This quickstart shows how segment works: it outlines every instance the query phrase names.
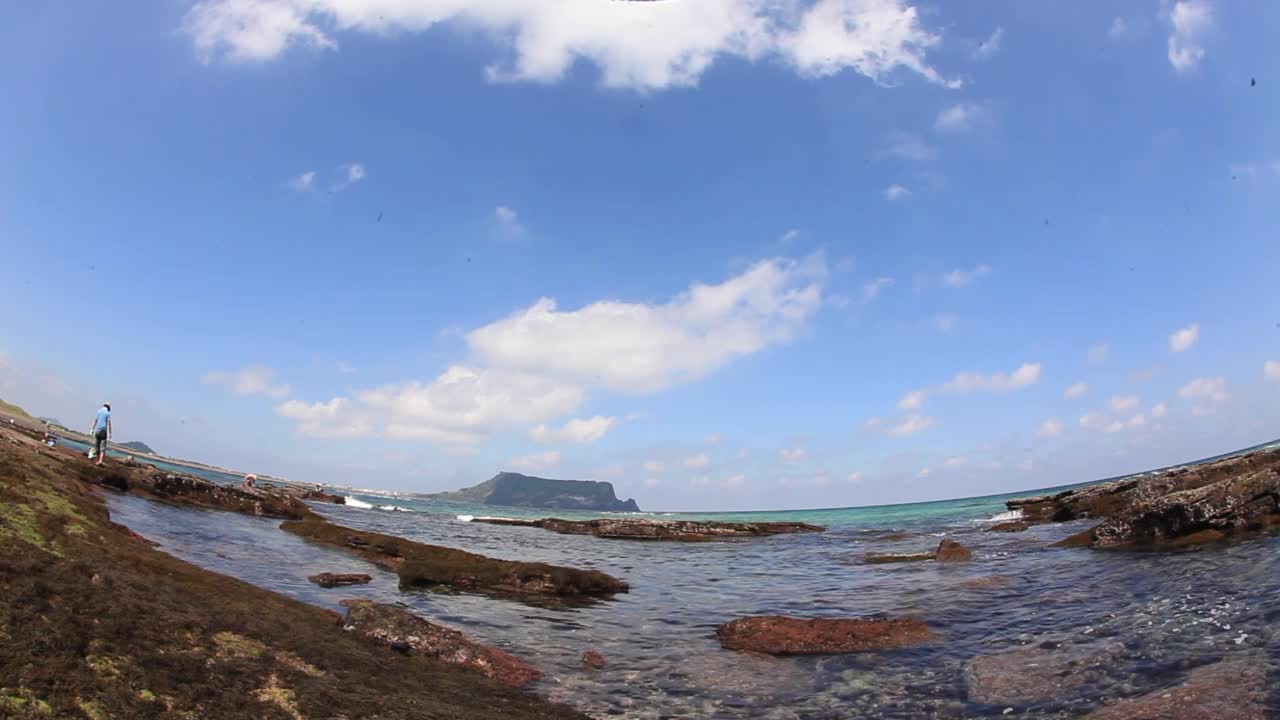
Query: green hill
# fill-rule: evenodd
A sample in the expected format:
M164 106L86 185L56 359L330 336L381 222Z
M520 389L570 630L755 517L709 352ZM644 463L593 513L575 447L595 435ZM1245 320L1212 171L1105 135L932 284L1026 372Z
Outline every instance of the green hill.
M511 472L502 472L484 483L456 491L435 494L428 496L450 501L537 508L638 512L639 508L633 499L623 501L616 498L613 486L609 482L561 480L533 477Z
M118 447L132 450L136 452L145 453L154 455L158 454L154 450L144 443L139 441L129 441L131 442L118 443Z
M0 413L2 413L23 418L34 419L32 416L19 406L0 400Z

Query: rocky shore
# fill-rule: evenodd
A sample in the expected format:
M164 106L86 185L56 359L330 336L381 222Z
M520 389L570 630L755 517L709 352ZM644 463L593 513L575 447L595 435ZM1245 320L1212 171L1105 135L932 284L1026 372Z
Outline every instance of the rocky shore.
M185 563L159 551L110 519L100 497L86 478L116 487L123 476L128 491L204 506L222 500L249 514L274 514L274 504L248 502L238 494L205 494L186 484L152 484L133 468L109 462L105 470L87 472L84 457L53 449L9 429L0 429L0 670L0 716L23 718L210 718L248 720L451 718L477 720L497 717L546 720L586 719L579 712L515 690L503 679L445 662L441 654L401 652L361 633L343 631L341 616Z
M562 534L590 535L603 538L640 540L693 542L769 536L782 534L824 532L825 527L795 522L738 523L699 521L670 521L630 518L609 518L580 521L551 518L536 520L478 517L473 522L500 525L540 528Z
M1191 467L1183 467L1144 476L1097 484L1052 495L1007 501L1008 509L1021 511L1023 523L1038 524L1089 519L1100 519L1100 524L1063 541L1062 545L1101 548L1120 548L1164 545L1181 546L1217 541L1230 536L1259 531L1280 526L1280 449L1249 453Z

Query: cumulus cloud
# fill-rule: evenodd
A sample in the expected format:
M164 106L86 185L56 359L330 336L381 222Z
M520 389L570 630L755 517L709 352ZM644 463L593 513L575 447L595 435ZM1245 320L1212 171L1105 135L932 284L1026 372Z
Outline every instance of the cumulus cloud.
M921 408L927 395L926 391L922 390L915 390L908 393L901 398L897 405L898 409L909 410L917 410Z
M558 451L545 451L547 452L537 453L515 457L510 460L510 466L519 470L533 471L537 471L552 467L558 464L561 458L561 453Z
M1275 361L1269 360L1264 363L1263 370L1264 378L1270 380L1275 380L1280 381L1280 361Z
M935 129L942 131L961 131L973 128L986 116L986 110L982 105L972 102L961 102L950 106L941 111L935 121Z
M886 277L879 277L863 285L862 290L862 299L863 303L868 303L874 300L880 295L882 291L891 287L895 284L894 279Z
M271 60L295 45L336 52L340 33L361 33L379 37L405 33L421 33L440 25L463 31L479 30L497 47L501 60L486 68L490 80L552 82L562 79L579 61L596 67L606 87L648 90L695 85L705 71L721 58L779 62L803 77L822 77L850 70L885 85L906 71L932 82L954 87L960 83L943 78L926 60L926 52L942 39L922 26L917 9L903 0L805 0L783 3L766 0L701 0L697 2L600 2L596 0L379 0L201 0L186 15L181 26L205 61L221 59L240 62Z
M807 458L808 454L808 450L803 447L797 447L793 448L783 448L778 451L779 458L783 463L790 464L795 464L801 462Z
M1208 0L1182 0L1174 4L1168 15L1168 19L1172 27L1168 40L1168 59L1177 72L1181 73L1193 70L1205 56L1203 38L1213 24L1213 10Z
M590 444L600 439L616 426L618 418L598 415L590 418L575 418L568 421L559 428L553 428L545 424L539 424L533 427L529 433L530 438L541 443L556 443L567 442L581 444Z
M967 270L959 268L953 270L947 273L943 276L943 284L947 286L956 288L968 286L977 280L990 274L991 270L990 266L984 264L978 266L971 270Z
M1069 386L1063 393L1063 397L1068 399L1078 397L1084 395L1088 390L1088 386L1084 381L1079 381Z
M826 263L819 254L801 262L778 259L758 263L740 275L717 285L698 284L662 305L602 301L574 310L559 310L555 300L546 297L508 317L466 334L469 345L485 363L586 382L596 382L613 390L635 393L652 392L700 378L740 356L751 354L771 345L787 343L797 335L821 305L821 285Z
M1198 400L1210 400L1216 402L1225 401L1228 397L1225 378L1221 376L1215 377L1204 377L1195 379L1182 386L1178 391L1179 398Z
M372 434L373 428L366 418L349 414L350 401L345 398L334 398L327 402L306 403L298 400L291 400L276 406L275 410L280 415L297 421L297 432L301 435L310 437L339 438L363 437Z
M998 372L990 374L968 373L960 373L943 385L943 389L949 392L964 393L981 391L994 392L1005 392L1023 389L1038 382L1041 370L1040 363L1025 363L1011 373Z
M1063 423L1056 419L1050 418L1043 422L1038 432L1039 436L1047 438L1051 437L1055 437L1062 434L1064 427Z
M505 205L500 205L495 208L493 216L494 227L500 236L510 239L516 239L526 235L527 231L519 218L517 211Z
M1173 352L1182 352L1188 350L1194 346L1198 339L1200 329L1198 323L1192 323L1191 325L1173 332L1169 337L1169 343L1170 347Z
M911 195L911 191L907 188L899 184L894 183L890 185L885 189L884 193L887 200L892 201L903 199Z
M897 424L888 428L887 432L893 435L903 437L908 436L922 432L932 427L935 422L934 418L918 414L911 414Z
M1150 415L1154 418L1162 418L1166 416L1168 411L1168 406L1164 403L1158 403L1151 408Z
M1115 411L1120 412L1136 408L1139 403L1139 398L1135 395L1127 395L1123 396L1113 396L1109 403L1111 408Z
M262 394L278 400L290 394L290 388L287 384L273 385L274 370L259 364L246 367L240 370L231 372L209 372L201 378L201 382L208 385L217 385L242 395Z

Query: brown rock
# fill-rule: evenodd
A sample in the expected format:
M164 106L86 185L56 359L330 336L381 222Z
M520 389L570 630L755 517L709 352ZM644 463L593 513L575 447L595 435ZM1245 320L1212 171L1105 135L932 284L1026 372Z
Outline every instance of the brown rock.
M1256 531L1280 525L1280 449L1250 453L1192 467L1183 467L1139 477L1097 484L1048 496L1008 501L1009 508L1022 510L1024 520L1031 523L1058 522L1082 519L1101 519L1100 524L1063 544L1087 544L1092 547L1131 547L1170 543L1180 538L1197 535L1202 543L1218 536L1200 534L1212 530L1225 537L1244 532Z
M327 573L327 572L307 577L309 581L325 588L369 583L372 578L366 574L357 574L351 573L343 574Z
M691 542L796 533L821 532L826 528L804 523L783 522L767 523L735 523L692 521L665 521L636 518L607 518L583 521L566 520L555 518L528 520L477 517L472 522L512 526L536 527L564 534L592 535L603 538L620 539L676 541Z
M867 552L864 557L864 561L868 564L886 564L893 563L927 561L935 559L935 553L893 554Z
M1029 527L1029 524L1021 521L1014 521L1010 522L1004 522L995 524L988 528L989 531L996 532L1005 532L1009 533L1026 531Z
M599 653L593 650L589 650L583 653L582 660L582 664L585 669L598 670L606 667L606 659Z
M974 554L970 550L959 543L949 539L944 539L940 543L935 554L936 559L941 562L964 562L972 560Z
M986 589L1005 585L1011 582L1011 578L1003 575L993 575L967 580L960 583L956 587L968 589Z
M892 532L877 537L876 539L882 541L896 541L908 539L914 537L914 534L906 532Z
M396 606L361 600L343 600L342 605L348 609L342 629L361 633L402 652L422 654L446 663L469 668L512 687L521 687L542 677L541 671L499 649L470 640L461 632L433 623Z
M995 654L976 657L967 663L965 673L969 700L985 704L1022 704L1069 696L1076 688L1100 678L1125 650L1120 644L1097 646L1061 646L1050 644L1015 648Z
M81 480L153 499L193 506L231 511L256 516L296 520L309 517L314 514L298 499L282 492L223 485L191 475L167 472L148 465L127 466L120 464L99 467L87 464L79 469Z
M1245 657L1225 660L1192 670L1181 684L1134 698L1116 702L1086 716L1086 720L1203 720L1211 718L1238 720L1264 720L1267 689L1266 678L1267 661L1264 655L1251 653Z
M507 597L535 604L583 604L599 597L629 591L626 583L600 571L576 569L548 564L500 560L451 548L424 544L393 536L350 529L316 518L308 520L282 523L280 528L309 540L347 550L381 567L398 572L401 587L431 587L440 586Z
M305 500L335 504L345 505L346 501L345 496L327 493L317 489L312 489L304 492L301 497Z
M917 644L929 640L932 636L925 622L915 619L828 619L822 618L806 619L777 616L756 616L738 619L720 626L716 632L723 648L759 652L775 655L834 654L879 650Z

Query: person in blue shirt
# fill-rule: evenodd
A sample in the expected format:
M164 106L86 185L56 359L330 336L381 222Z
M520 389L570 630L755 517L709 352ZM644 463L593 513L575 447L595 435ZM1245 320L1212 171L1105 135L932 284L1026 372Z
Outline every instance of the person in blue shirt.
M111 407L109 403L105 403L96 413L92 433L95 439L96 464L101 466L104 458L107 440L111 437L112 432L111 417Z

